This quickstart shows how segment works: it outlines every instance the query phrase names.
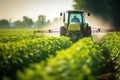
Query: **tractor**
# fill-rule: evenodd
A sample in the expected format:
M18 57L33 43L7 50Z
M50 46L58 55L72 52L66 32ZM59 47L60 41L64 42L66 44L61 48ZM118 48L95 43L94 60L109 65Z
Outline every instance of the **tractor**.
M79 11L75 10L69 10L67 11L61 12L60 15L63 16L63 20L64 26L61 26L60 29L60 36L65 36L70 37L70 39L74 42L75 42L84 37L90 37L91 35L91 27L87 24L89 23L85 23L85 17L84 19L85 11L83 10ZM88 16L90 16L90 13L88 13Z

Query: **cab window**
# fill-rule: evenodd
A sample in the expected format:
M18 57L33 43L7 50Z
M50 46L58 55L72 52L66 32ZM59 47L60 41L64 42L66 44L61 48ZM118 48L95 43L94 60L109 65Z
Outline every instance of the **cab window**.
M81 24L83 20L82 19L82 15L79 13L71 13L70 15L70 19L69 17L70 21L68 22L72 23L75 22L73 23L77 23Z

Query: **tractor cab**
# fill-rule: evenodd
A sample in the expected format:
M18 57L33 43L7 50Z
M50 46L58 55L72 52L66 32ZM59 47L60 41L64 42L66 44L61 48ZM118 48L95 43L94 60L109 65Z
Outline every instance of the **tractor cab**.
M86 32L88 25L89 24L85 23L84 15L84 11L78 11L68 10L70 11L63 12L62 11L61 16L63 16L63 20L64 26L61 26L60 31L60 35L63 36L61 35L66 36L67 36L71 38L71 39L75 39L72 41L76 41L81 38L85 36L89 36L88 35L87 33L89 33L89 35L91 35L90 31L92 30L90 28L88 32L87 32Z

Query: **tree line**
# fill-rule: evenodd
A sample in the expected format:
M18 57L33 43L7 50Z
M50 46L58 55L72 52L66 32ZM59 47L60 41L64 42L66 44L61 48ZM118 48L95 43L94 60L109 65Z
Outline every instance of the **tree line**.
M104 19L102 20L108 21L112 23L112 27L113 25L116 29L120 29L120 0L74 0L75 4L73 4L74 9L80 10L81 9L86 9L95 15L100 17Z
M52 22L50 20L46 20L46 16L44 15L39 15L37 21L35 22L30 18L26 16L23 16L23 20L22 21L18 20L13 22L12 23L10 18L10 20L2 19L0 21L0 28L8 29L9 28L41 28L50 24Z

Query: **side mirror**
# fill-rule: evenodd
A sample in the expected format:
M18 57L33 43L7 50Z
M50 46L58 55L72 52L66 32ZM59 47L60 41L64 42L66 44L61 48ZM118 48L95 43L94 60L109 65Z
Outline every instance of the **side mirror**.
M90 16L90 13L88 11L88 16Z
M63 15L63 22L65 22L65 12Z
M60 16L62 16L62 12L61 11Z

